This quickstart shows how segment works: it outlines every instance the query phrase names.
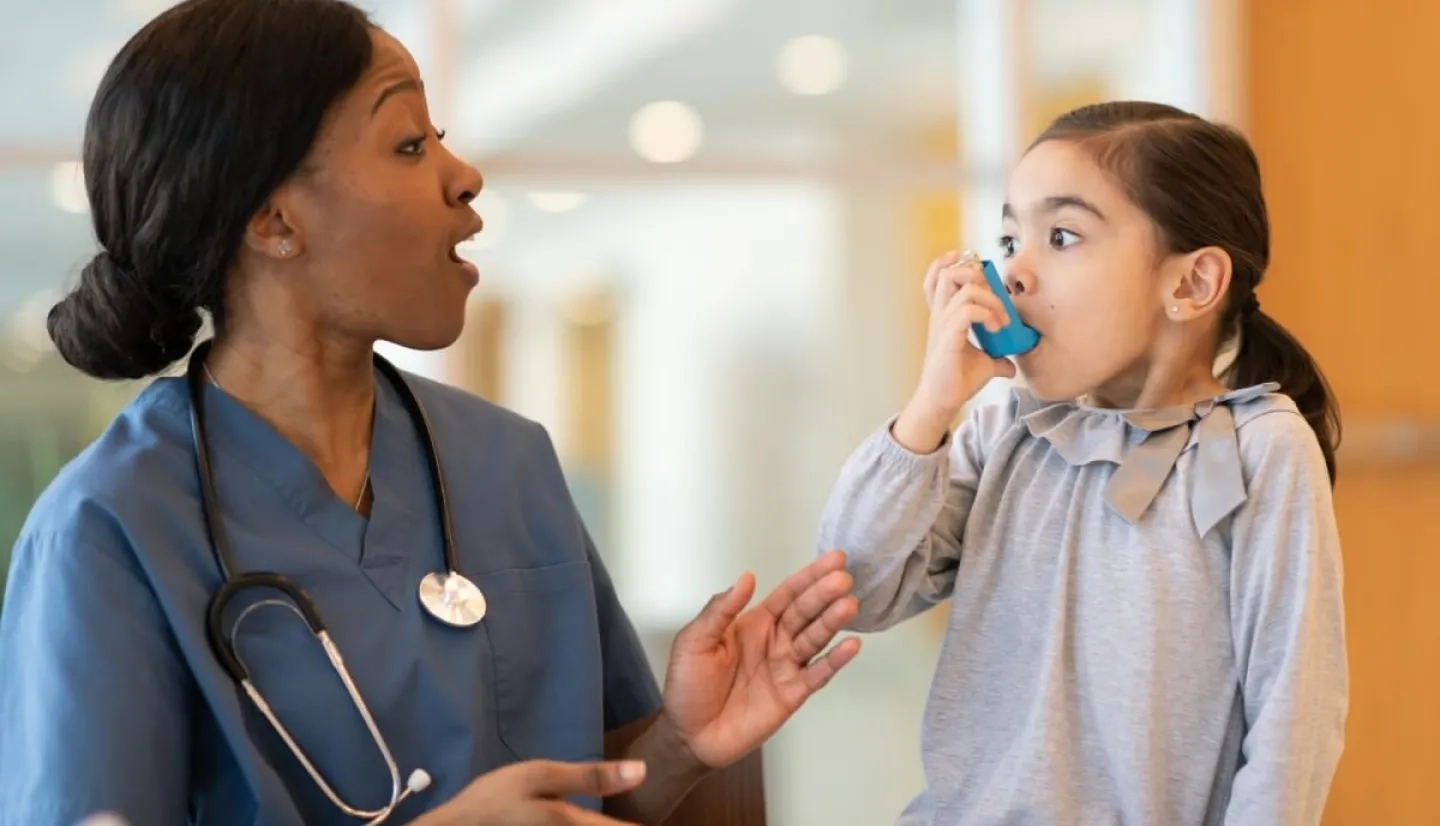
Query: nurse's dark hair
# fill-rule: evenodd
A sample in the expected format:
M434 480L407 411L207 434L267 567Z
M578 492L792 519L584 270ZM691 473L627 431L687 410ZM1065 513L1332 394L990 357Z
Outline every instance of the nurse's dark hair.
M1248 141L1239 131L1165 104L1135 101L1115 101L1081 107L1059 117L1031 145L1057 140L1072 142L1091 152L1098 164L1118 181L1129 197L1156 225L1161 254L1183 254L1207 247L1223 248L1232 261L1232 277L1219 322L1223 331L1239 329L1242 343L1227 378L1232 387L1244 387L1265 382L1278 382L1282 392L1291 397L1318 438L1332 485L1336 475L1335 454L1342 433L1337 401L1316 362L1293 334L1260 308L1255 291L1264 278L1270 257L1270 233L1258 159Z
M209 311L217 327L223 323L224 281L239 250L247 225L278 186L301 167L331 106L359 80L371 60L371 23L362 11L339 0L188 0L162 13L128 41L105 72L88 114L83 144L83 169L95 233L102 249L83 269L78 286L51 309L46 325L63 359L89 375L106 379L140 378L163 371L189 352L202 325L202 309Z

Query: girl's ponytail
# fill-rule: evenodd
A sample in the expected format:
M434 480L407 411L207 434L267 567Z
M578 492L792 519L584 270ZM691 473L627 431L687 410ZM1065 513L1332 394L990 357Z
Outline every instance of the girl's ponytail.
M1332 484L1337 476L1335 454L1339 444L1341 428L1339 412L1333 393L1313 358L1298 340L1274 319L1264 313L1252 291L1236 311L1241 331L1240 346L1231 370L1233 386L1242 387L1269 381L1279 382L1282 392L1291 397L1301 413L1317 435Z

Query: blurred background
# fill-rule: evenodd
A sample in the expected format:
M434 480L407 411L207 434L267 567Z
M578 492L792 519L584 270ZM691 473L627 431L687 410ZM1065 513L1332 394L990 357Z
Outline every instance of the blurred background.
M1326 824L1440 824L1440 603L1430 591L1440 580L1440 366L1434 319L1440 288L1429 262L1440 218L1440 115L1430 96L1440 72L1440 3L1400 0L371 0L360 3L413 50L425 74L434 119L488 177L479 205L488 227L471 250L483 273L465 338L443 353L388 352L408 368L467 388L546 424L558 445L573 488L632 615L662 663L667 638L745 568L767 588L812 557L815 520L838 467L850 450L904 401L918 371L924 332L920 279L930 258L956 246L993 254L1004 171L1050 117L1078 104L1122 96L1163 100L1241 126L1261 154L1275 235L1274 265L1261 293L1267 311L1303 338L1331 378L1346 417L1337 498L1346 557L1353 700L1347 746ZM90 381L61 363L45 338L44 314L94 251L77 157L88 101L109 59L165 0L4 0L0 55L0 441L0 571L34 497L139 387ZM794 826L887 824L920 787L917 728L943 621L940 610L867 642L864 654L766 747L767 806L773 823Z

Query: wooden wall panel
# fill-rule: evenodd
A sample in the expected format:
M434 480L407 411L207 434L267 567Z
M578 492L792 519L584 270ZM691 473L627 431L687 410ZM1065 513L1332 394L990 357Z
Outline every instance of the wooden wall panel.
M1404 422L1432 441L1440 428L1440 329L1434 318L1440 292L1433 248L1440 231L1440 115L1433 90L1440 73L1440 3L1381 0L1250 0L1247 9L1249 131L1261 157L1274 233L1273 266L1260 295L1265 308L1300 337L1317 357L1337 392L1350 429L1367 437L1342 457L1336 497L1347 573L1346 590L1352 689L1348 742L1326 817L1327 826L1427 826L1440 823L1440 568L1440 469L1434 451L1420 461L1389 463L1371 449L1385 443L1385 421Z

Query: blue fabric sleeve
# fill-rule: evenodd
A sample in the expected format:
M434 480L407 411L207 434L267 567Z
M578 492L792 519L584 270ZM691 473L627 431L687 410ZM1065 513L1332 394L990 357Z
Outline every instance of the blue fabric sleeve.
M598 623L600 628L604 675L605 730L609 731L630 724L659 710L661 706L661 693L636 629L620 603L606 568L587 531L585 535L586 550L594 582Z
M137 826L180 826L188 820L190 679L156 598L129 549L110 543L82 543L67 530L57 535L25 536L15 547L0 626L0 808L0 824L19 826L69 826L97 811L115 812Z

